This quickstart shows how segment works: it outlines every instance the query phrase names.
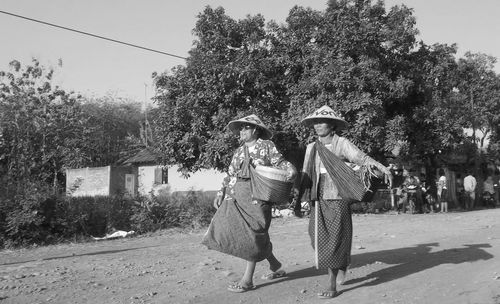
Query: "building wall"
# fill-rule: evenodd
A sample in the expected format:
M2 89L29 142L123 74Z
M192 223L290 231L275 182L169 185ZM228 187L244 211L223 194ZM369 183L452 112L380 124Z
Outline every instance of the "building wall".
M66 170L66 194L72 196L91 196L110 195L110 175L111 169L110 165L105 167L95 167L89 168L69 169Z
M125 193L126 192L125 187L125 175L127 174L131 174L135 173L135 171L133 167L111 167L111 171L110 188L109 193L112 195Z
M216 170L203 170L190 174L190 178L186 178L178 171L178 166L173 166L168 169L168 184L161 184L155 183L155 169L162 167L155 165L143 165L138 167L110 167L112 166L90 168L70 169L66 169L66 188L68 195L75 196L85 196L114 195L125 191L125 174L134 174L136 177L136 190L139 195L148 195L152 192L158 194L163 191L167 191L171 193L194 190L195 191L216 191L220 189L224 175Z
M159 167L160 166L155 165L151 165L149 166L139 166L138 168L137 179L137 190L140 195L148 195L154 190L155 178L155 169Z
M196 191L218 191L221 187L224 176L224 174L212 169L213 170L201 170L195 173L191 173L189 178L185 178L178 170L179 166L173 166L168 169L168 181L170 188L170 192L195 190Z

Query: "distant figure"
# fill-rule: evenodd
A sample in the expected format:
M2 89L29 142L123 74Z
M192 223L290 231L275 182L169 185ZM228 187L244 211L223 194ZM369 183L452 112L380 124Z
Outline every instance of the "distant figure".
M498 206L500 202L499 194L500 182L500 172L499 170L495 170L493 178L495 194L494 197L495 201L495 205L497 205Z
M420 180L413 174L413 170L410 170L410 173L405 180L403 186L404 191L407 195L406 200L407 198L407 202L409 209L409 213L411 214L420 212L421 206L421 187ZM404 204L402 208L405 208Z
M430 211L432 214L436 208L437 211L439 204L438 206L437 195L437 182L436 184L435 179L432 175L429 178L428 184L426 188L426 200L427 200L429 204Z
M465 209L465 205L464 192L463 180L461 174L457 174L456 179L456 195L458 199L460 207L463 209Z
M464 179L463 185L464 183L465 198L466 210L471 210L474 208L475 196L475 191L477 184L477 182L474 176L469 172L468 173L468 174Z
M441 208L441 212L448 212L448 196L447 181L444 170L442 169L443 168L439 169L439 176L440 176L437 183L437 193Z
M483 202L485 206L491 207L495 207L495 193L493 177L492 176L488 176L486 180L483 183Z

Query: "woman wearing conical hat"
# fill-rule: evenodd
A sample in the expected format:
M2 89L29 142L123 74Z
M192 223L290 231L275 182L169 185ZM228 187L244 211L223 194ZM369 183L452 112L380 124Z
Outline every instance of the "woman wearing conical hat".
M345 272L350 262L350 257L352 238L352 223L350 203L362 197L366 186L356 173L345 164L346 161L357 165L366 170L368 174L377 172L391 177L390 170L367 155L346 138L339 136L337 132L347 127L347 122L331 108L325 105L301 121L305 126L314 128L318 139L307 146L301 177L300 193L301 201L310 201L311 209L309 231L312 245L315 251L315 264L318 269L328 269L328 282L326 290L317 295L321 298L332 298L338 295L337 286L337 278L341 285L345 277Z
M246 260L246 270L240 281L230 285L227 290L234 292L244 292L254 288L253 277L255 267L257 262L267 259L269 263L270 272L264 275L262 279L272 279L284 276L286 273L281 269L282 265L273 254L268 231L271 220L271 202L253 199L251 179L253 172L251 166L259 165L281 169L286 174L286 178L290 181L296 176L297 172L294 166L283 158L271 140L272 133L256 115L250 115L239 119L231 121L228 125L228 129L234 134L238 136L242 145L238 147L234 154L228 170L228 174L223 183L223 191L219 192L216 203L218 209L204 237L202 243L211 249L235 256ZM290 195L290 187L286 193Z

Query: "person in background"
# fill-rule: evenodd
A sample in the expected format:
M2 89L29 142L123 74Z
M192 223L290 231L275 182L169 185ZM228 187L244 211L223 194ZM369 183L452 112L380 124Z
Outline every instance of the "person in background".
M440 176L437 183L437 189L438 197L440 204L441 208L440 212L448 212L448 195L447 180L446 178L444 169L440 168L442 169L439 169L439 176Z
M463 180L461 174L457 174L456 177L456 195L458 199L460 208L465 209L464 188L463 184Z
M437 199L437 182L435 181L435 177L432 175L429 177L426 189L426 198L429 203L430 212L433 213L437 210L439 209L439 203Z
M474 208L475 198L475 192L477 184L477 182L474 176L472 175L470 171L467 171L468 175L464 178L463 184L465 193L465 198L466 210L471 210Z
M403 194L402 189L402 185L404 181L403 170L404 169L395 168L390 171L393 175L392 191L394 195L394 207L393 205L394 210L399 210L400 208L400 204L402 204L402 196Z
M421 206L422 208L421 200L422 202L421 195L421 186L420 181L418 177L414 175L414 170L410 168L409 173L403 184L404 188L404 192L406 192L407 196L406 200L409 207L410 214L419 213L421 212Z
M485 206L491 207L495 207L495 201L494 196L495 198L495 193L493 177L490 174L483 183L483 197Z
M497 169L496 169L493 176L494 188L495 193L494 197L495 201L495 205L498 206L500 203L499 191L500 189L500 171Z

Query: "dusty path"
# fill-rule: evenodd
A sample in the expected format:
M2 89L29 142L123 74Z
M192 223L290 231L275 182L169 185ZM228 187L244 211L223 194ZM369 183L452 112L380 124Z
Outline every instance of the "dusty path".
M500 208L470 212L441 214L409 215L382 214L354 216L353 260L343 292L339 297L331 300L321 300L316 297L326 279L325 272L312 269L312 251L306 231L308 219L287 218L274 220L270 231L276 256L281 259L289 273L288 277L272 281L264 281L259 278L268 270L264 262L258 264L255 277L256 290L241 294L233 294L226 291L227 283L238 279L245 264L238 259L205 249L200 243L203 232L185 233L166 231L152 236L79 244L70 244L32 249L0 252L0 303L251 303L405 303L476 303L481 304L500 303Z

